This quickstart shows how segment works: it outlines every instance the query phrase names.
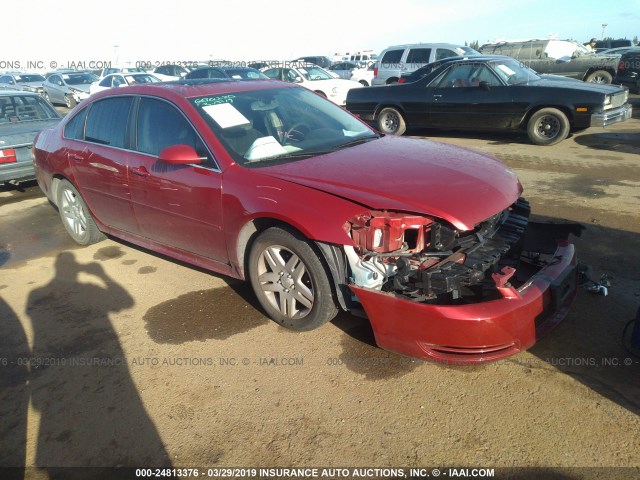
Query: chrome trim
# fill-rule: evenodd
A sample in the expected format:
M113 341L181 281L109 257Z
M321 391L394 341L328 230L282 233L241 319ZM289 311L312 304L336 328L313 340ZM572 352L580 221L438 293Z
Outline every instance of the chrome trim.
M608 110L604 113L594 114L591 115L591 127L605 127L610 125L628 120L632 117L632 107L630 104L626 104L620 107Z

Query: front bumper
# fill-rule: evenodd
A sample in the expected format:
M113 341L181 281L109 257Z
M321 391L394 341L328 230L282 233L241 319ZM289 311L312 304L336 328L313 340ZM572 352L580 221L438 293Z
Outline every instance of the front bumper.
M628 120L632 117L632 106L629 104L625 104L621 106L604 112L599 114L591 114L591 127L605 127L610 125Z
M72 95L74 99L77 103L80 103L81 101L86 99L89 98L90 94L87 92L73 92Z
M351 289L362 305L371 323L377 344L382 348L402 354L447 364L471 364L487 362L510 356L529 348L559 323L567 314L577 292L577 260L574 246L566 241L559 241L554 256L554 262L543 268L518 289L507 286L499 288L502 298L484 302L462 305L439 305L419 303L401 298L393 294L351 285Z

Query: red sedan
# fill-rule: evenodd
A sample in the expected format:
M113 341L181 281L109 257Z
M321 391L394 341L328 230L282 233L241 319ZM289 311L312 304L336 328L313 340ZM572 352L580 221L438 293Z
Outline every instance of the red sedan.
M277 81L257 81L214 81L140 85L100 92L78 106L57 127L41 132L34 146L39 186L58 208L65 228L79 244L91 244L109 235L210 270L250 281L263 308L275 322L298 331L311 330L333 319L340 309L364 312L371 322L378 346L398 353L449 363L472 363L499 359L528 348L565 316L576 292L575 249L567 240L569 230L579 234L579 226L558 226L528 222L529 206L520 196L522 188L511 170L487 155L423 140L382 136L349 113L305 88Z

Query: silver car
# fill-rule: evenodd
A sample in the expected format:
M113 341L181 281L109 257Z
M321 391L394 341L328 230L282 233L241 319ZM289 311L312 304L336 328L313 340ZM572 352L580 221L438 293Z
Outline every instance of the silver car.
M35 136L39 131L53 126L59 122L61 117L52 105L38 94L24 91L0 91L0 183L32 179L35 178L32 153L32 147Z
M0 76L0 89L19 91L27 91L42 94L43 92L43 87L42 85L46 78L43 75L32 73L7 73Z
M479 53L470 47L452 44L440 43L423 43L417 44L391 46L384 50L379 56L376 62L372 84L375 86L381 86L397 83L401 75L406 75L428 64L448 57L478 55Z
M49 76L43 84L45 98L54 104L63 104L72 109L76 104L87 98L88 98L90 85L99 79L95 74L88 72L70 72L68 73L55 73Z

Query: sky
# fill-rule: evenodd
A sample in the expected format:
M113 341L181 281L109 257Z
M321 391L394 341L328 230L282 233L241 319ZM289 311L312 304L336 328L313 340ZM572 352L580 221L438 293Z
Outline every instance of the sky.
M604 37L627 38L640 37L640 0L488 0L407 0L351 2L343 0L287 0L219 2L183 0L169 4L157 1L133 0L114 2L80 2L76 0L29 0L27 9L18 2L2 2L3 40L0 52L0 70L8 70L18 61L23 69L26 64L60 68L76 62L108 62L129 65L139 62L190 62L216 59L235 60L289 60L305 55L332 55L361 50L372 50L378 53L390 45L425 42L441 42L463 44L477 41L481 44L498 39L546 38L550 36L562 39L572 38L583 43L594 37ZM12 18L21 20L14 22L5 21Z

